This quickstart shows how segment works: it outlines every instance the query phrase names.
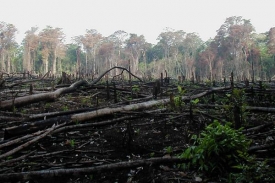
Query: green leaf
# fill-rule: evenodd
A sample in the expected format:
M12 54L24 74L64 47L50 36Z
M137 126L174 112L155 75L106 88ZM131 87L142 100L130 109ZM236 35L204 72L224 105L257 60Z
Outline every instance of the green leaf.
M199 100L197 97L195 100L191 100L192 104L196 104L200 101Z

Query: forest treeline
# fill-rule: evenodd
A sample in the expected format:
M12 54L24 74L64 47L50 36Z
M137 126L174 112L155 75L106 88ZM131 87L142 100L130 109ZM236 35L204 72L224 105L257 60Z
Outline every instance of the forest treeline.
M238 16L233 16L226 19L224 23L219 28L215 37L204 42L197 33L188 33L181 30L175 30L167 28L159 34L156 45L146 42L145 36L118 30L106 38L95 29L86 30L86 34L73 37L70 44L64 42L66 38L61 28L55 28L48 26L40 31L37 27L33 27L29 30L25 32L25 36L21 44L16 43L16 39L17 28L12 24L0 22L0 70L2 74L19 73L44 74L49 72L55 76L59 76L64 72L78 76L86 76L99 74L106 70L115 66L130 67L132 72L138 76L158 78L161 72L167 71L171 77L176 77L181 76L188 79L201 77L199 78L210 80L219 80L226 77L228 78L233 70L235 78L240 80L247 79L259 79L266 80L271 79L275 72L275 27L264 33L256 33L253 26L250 21ZM114 71L111 75L118 74Z

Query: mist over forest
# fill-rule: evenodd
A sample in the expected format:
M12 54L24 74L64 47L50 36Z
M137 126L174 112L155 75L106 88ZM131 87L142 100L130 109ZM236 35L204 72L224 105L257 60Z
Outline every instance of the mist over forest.
M158 37L156 44L148 43L143 35L138 35L134 33L129 33L119 29L107 37L102 36L102 34L95 29L88 29L84 35L75 36L68 44L66 36L63 32L62 27L54 27L48 26L44 28L32 27L25 32L25 37L21 43L16 43L16 35L18 31L15 25L5 22L0 22L0 71L7 74L24 72L36 75L42 75L49 72L52 75L58 77L62 72L82 76L97 75L112 67L117 66L128 68L130 66L133 73L142 77L147 77L158 78L161 72L167 71L171 77L183 76L188 79L201 77L200 78L206 80L219 80L229 77L232 70L238 80L252 79L259 80L271 80L275 73L275 26L262 33L256 33L254 27L250 21L239 16L233 16L227 18L217 31L216 36L212 39L205 41L201 39L199 34L187 32L183 30L175 30L171 28L167 28L161 33L156 33ZM111 75L116 75L114 71Z

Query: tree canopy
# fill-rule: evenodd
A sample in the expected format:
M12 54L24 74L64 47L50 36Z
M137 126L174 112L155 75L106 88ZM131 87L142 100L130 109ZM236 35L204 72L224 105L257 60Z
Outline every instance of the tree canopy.
M175 30L171 28L166 28L159 34L157 44L154 45L147 42L144 36L119 30L110 35L105 37L95 29L87 29L85 34L73 37L70 43L65 43L66 38L61 28L48 26L41 30L37 27L32 27L25 32L25 37L20 46L15 40L17 29L14 25L0 21L0 66L1 72L7 73L20 72L27 72L39 74L44 74L48 72L55 76L61 75L62 70L63 71L77 75L95 75L101 73L105 70L115 66L131 67L132 72L140 76L145 76L149 74L155 77L159 77L161 72L168 72L171 77L181 76L187 79L196 78L198 77L210 80L219 80L225 78L229 78L232 71L239 80L248 79L271 79L275 74L275 27L271 27L267 32L261 33L256 33L253 26L250 21L239 16L233 16L227 18L217 31L216 36L212 39L208 40L204 42L197 33L189 33L182 30ZM115 70L111 75L117 75Z

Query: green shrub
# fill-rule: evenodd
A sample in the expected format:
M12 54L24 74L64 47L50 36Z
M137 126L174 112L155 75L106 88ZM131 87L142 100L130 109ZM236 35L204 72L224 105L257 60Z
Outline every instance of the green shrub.
M175 106L181 109L184 104L185 104L183 100L182 99L182 98L184 95L186 91L187 90L182 89L182 87L178 85L177 87L178 89L178 93L174 98L174 100Z
M254 157L250 156L248 159L248 163L236 166L236 168L240 170L240 173L236 173L234 172L229 174L228 179L227 177L226 182L231 183L245 183L264 182L275 182L275 178L274 175L275 171L274 167L269 165L267 162L268 161L257 161Z
M239 171L236 167L243 164L247 162L248 157L247 151L250 144L246 137L242 134L241 129L237 130L230 127L230 123L225 125L221 125L218 121L214 121L212 124L208 125L204 131L199 136L193 135L192 138L194 141L194 145L186 149L180 156L182 158L191 160L187 163L181 164L181 167L185 169L193 168L197 168L199 172L206 174L208 175L206 176L224 175L230 172Z

